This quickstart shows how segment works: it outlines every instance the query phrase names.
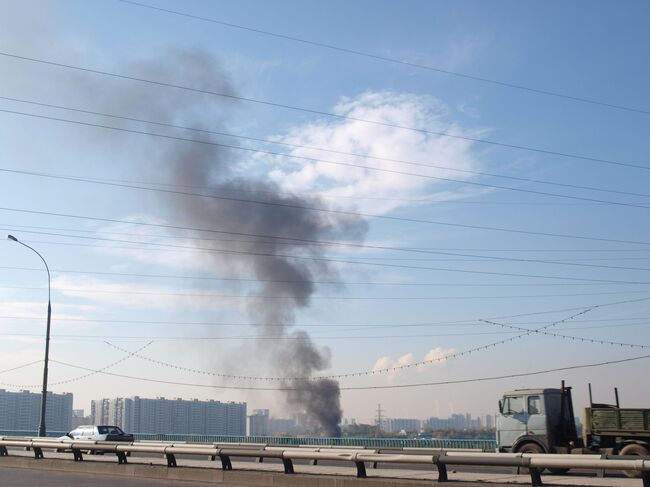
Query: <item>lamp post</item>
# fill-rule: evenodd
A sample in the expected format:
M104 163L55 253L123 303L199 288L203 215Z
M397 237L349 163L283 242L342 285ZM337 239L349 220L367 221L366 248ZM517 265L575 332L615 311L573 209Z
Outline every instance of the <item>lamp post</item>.
M12 235L7 235L8 239L18 243L31 250L38 255L45 265L48 277L48 297L47 320L46 332L45 353L43 376L43 380L41 400L40 417L40 422L38 428L38 436L42 437L46 436L46 426L45 422L48 374L49 347L50 337L51 309L51 295L50 272L46 261L40 253L30 246L20 241Z

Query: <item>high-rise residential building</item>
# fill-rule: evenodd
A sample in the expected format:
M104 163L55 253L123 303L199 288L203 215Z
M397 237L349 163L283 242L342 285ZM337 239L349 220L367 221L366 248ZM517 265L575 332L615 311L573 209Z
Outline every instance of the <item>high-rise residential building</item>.
M386 422L386 431L389 433L398 433L402 431L409 432L418 432L421 426L421 422L419 419L403 418L388 418Z
M257 409L253 411L252 415L248 416L248 423L247 434L250 436L267 436L270 434L269 421L269 409Z
M0 429L17 431L36 432L40 421L40 412L41 394L27 391L12 392L0 388ZM47 392L45 423L47 432L67 432L71 430L73 397L71 393L58 394Z
M246 432L246 403L222 402L212 400L208 401L158 398L154 399L142 398L136 396L129 398L118 398L93 400L91 404L91 417L94 424L106 424L117 425L127 432L161 434L192 434L244 436Z

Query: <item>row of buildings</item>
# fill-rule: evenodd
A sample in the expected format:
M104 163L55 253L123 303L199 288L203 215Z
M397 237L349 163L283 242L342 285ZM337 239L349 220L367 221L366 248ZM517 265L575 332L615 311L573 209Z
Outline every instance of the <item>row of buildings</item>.
M38 430L40 419L40 412L41 394L28 391L13 392L0 389L0 430L34 433ZM47 392L45 423L48 431L59 432L69 432L72 428L72 417L73 397L71 393L58 394Z
M83 411L73 409L73 395L69 393L59 394L48 392L46 416L47 430L51 432L66 432L83 423L117 425L127 432L150 434L180 434L250 436L292 435L310 433L309 423L305 415L298 414L286 419L271 417L268 409L256 409L247 417L247 403L157 398L153 399L134 397L105 398L92 401L90 416L84 418ZM40 394L27 391L11 392L0 388L0 430L9 431L36 432L40 419ZM490 415L474 418L469 414L454 414L449 418L431 417L423 421L412 418L381 418L381 429L387 433L418 432L425 430L471 430L490 429L494 427L494 417ZM354 420L346 420L345 423L356 424Z
M495 426L494 416L488 414L483 417L478 417L474 418L468 413L466 414L452 414L452 416L448 418L431 417L424 421L424 427L434 431L439 430L470 430L491 429Z
M426 430L438 431L443 430L475 430L490 429L494 428L494 416L488 414L484 416L473 417L469 413L465 414L453 414L448 418L431 417L425 420L410 418L381 418L381 430L390 433L397 433L404 432L411 433Z
M123 397L119 398L92 400L90 418L91 424L104 424L117 425L125 431L134 433L222 435L246 436L246 403L224 402L211 400L207 401L159 398L149 399L136 396L129 398Z

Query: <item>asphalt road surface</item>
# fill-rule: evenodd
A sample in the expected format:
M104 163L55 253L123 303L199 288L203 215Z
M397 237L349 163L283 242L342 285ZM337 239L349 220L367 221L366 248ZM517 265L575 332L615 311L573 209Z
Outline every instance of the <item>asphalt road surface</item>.
M20 468L10 468L0 467L0 486L5 487L45 486L50 487L72 487L114 486L118 483L120 487L149 487L162 486L195 487L201 485L205 486L205 483L136 478L122 477L117 478L112 476L78 473L31 470Z

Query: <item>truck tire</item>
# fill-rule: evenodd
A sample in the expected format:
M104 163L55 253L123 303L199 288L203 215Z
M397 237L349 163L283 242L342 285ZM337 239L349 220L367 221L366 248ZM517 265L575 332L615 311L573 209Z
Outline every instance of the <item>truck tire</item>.
M645 456L650 455L650 451L648 451L648 448L643 445L639 444L628 444L620 450L619 454L623 456L624 455L639 456ZM641 473L637 471L624 471L625 476L629 478L641 478Z
M517 447L516 453L526 453L535 454L544 453L544 450L538 444L531 442L527 442ZM528 468L521 467L517 470L519 474L528 474L530 473Z
M532 442L528 442L521 445L517 448L517 452L522 453L529 453L533 454L544 453L544 450L537 444Z

